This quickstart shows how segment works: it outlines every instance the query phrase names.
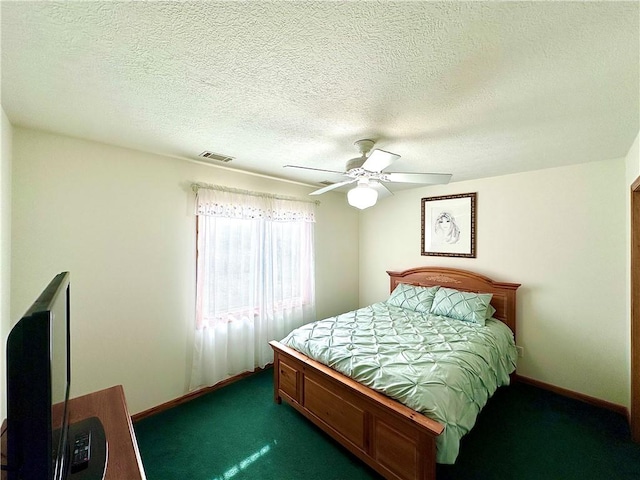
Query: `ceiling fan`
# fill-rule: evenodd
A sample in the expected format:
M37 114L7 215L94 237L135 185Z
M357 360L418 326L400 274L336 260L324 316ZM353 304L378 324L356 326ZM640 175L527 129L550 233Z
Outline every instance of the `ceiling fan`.
M393 194L383 183L444 184L449 183L452 174L418 173L386 172L382 171L398 159L400 155L378 149L371 150L375 144L374 140L362 139L353 143L360 151L361 156L353 158L348 161L344 172L307 167L292 165L285 165L285 168L295 168L332 173L346 176L350 179L332 184L310 193L310 195L319 195L346 185L352 184L357 182L357 186L349 191L347 195L349 204L360 209L364 209L374 205L379 198Z

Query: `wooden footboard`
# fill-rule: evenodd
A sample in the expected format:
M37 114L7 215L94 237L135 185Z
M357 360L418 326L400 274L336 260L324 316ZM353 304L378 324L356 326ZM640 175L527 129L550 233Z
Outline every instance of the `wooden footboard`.
M278 404L283 399L358 457L386 478L396 480L435 480L436 458L435 438L445 429L441 424L387 397L276 341L269 342L274 351L274 399Z

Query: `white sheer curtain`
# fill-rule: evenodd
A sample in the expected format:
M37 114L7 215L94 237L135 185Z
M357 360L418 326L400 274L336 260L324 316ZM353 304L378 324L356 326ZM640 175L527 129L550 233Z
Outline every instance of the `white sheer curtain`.
M262 367L273 361L273 355L267 341L282 338L295 328L315 319L314 240L315 203L285 199L246 192L201 188L197 190L196 212L198 219L197 248L197 288L193 367L190 388L211 385L236 374Z

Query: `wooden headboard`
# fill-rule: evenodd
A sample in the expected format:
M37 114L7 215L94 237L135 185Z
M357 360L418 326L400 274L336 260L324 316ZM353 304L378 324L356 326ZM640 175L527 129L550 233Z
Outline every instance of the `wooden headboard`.
M437 285L464 291L493 294L491 303L496 310L494 317L500 320L510 327L515 337L516 331L516 290L521 284L497 282L485 276L465 270L441 267L419 267L399 272L387 271L390 277L390 291L392 292L399 283L428 287Z

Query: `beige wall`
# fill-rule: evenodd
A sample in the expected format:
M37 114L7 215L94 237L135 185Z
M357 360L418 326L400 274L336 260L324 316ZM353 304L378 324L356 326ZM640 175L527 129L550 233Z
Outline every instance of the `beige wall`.
M625 204L625 159L618 159L404 191L382 201L374 208L363 211L360 220L360 304L364 305L387 298L389 285L385 270L398 270L421 265L435 265L474 270L500 281L522 283L518 293L518 344L524 347L524 357L519 361L518 372L525 376L622 405L629 405L628 360L629 332L625 296L626 229ZM420 256L421 197L478 192L477 259Z
M626 172L627 182L630 186L640 174L640 132L636 137L634 142L629 151L626 157Z
M11 318L16 321L55 273L65 270L71 271L72 290L73 396L116 384L124 385L130 409L133 414L185 394L190 371L192 327L194 320L195 237L194 196L189 186L194 181L287 195L306 196L313 188L199 164L15 127L13 143L12 287ZM334 193L322 196L317 216L316 233L317 268L316 279L318 316L328 316L356 308L358 299L358 212L347 205L343 194Z
M6 340L11 322L10 317L10 284L11 262L11 177L12 155L12 138L13 134L12 127L2 108L0 123L1 130L0 143L0 274L0 340L2 344L0 362L0 419L4 419L6 415L6 385L5 354Z

